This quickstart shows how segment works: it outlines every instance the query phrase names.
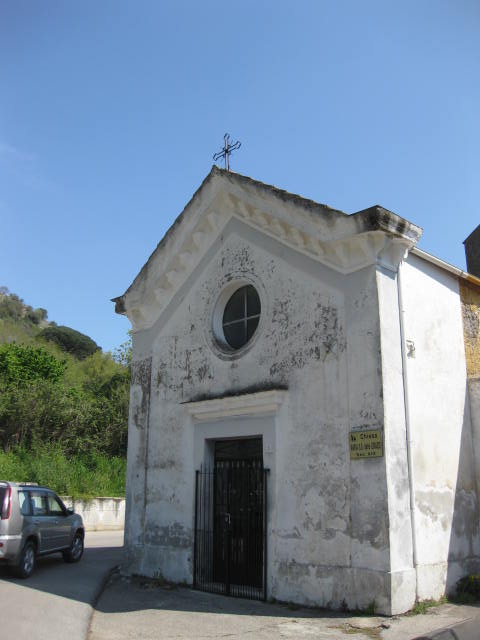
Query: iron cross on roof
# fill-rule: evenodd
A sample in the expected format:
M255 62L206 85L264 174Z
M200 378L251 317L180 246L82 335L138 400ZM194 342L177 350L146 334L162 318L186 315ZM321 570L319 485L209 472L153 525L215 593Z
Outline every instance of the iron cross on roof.
M241 142L237 141L234 143L230 143L230 135L227 133L225 133L224 138L224 146L222 151L215 153L213 156L214 162L223 157L225 162L225 168L228 172L230 169L230 164L229 159L232 152L237 149L241 147Z

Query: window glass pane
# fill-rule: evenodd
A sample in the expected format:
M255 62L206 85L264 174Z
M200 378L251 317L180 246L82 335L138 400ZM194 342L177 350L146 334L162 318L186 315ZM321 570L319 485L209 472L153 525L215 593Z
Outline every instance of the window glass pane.
M20 511L21 515L26 516L31 515L31 510L29 497L27 492L21 491L19 491L18 494L19 499Z
M49 494L48 497L49 512L51 516L52 515L58 516L63 515L63 510L60 504L57 500L55 496Z
M242 347L246 342L245 329L245 324L242 319L241 321L233 323L229 325L224 326L224 333L225 339L229 346L234 349L238 349Z
M245 315L245 287L242 287L234 293L228 302L225 308L223 318L223 323L231 322L243 318Z
M233 349L239 349L245 345L253 335L258 325L261 308L260 300L257 292L252 285L247 285L237 290L231 297L224 309L222 327L223 325L223 336L228 345ZM252 320L247 322L247 318Z
M253 286L250 285L246 287L247 303L247 315L249 316L256 315L260 314L261 308L260 300L257 292Z
M32 511L34 516L41 516L47 514L47 508L46 495L39 493L35 493L31 492Z
M259 317L255 317L257 318L249 319L247 322L247 337L246 335L247 342L252 337L258 325L259 321Z

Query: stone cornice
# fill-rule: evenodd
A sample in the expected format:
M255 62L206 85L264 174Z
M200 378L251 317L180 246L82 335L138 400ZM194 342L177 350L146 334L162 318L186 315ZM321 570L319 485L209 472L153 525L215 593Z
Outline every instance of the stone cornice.
M378 206L357 213L350 216L247 178L216 169L211 172L195 195L161 242L131 286L124 295L114 299L117 312L127 314L135 331L148 328L153 324L189 276L232 218L239 220L299 252L343 274L348 274L377 262L394 271L406 253L418 240L421 230L413 224Z
M277 413L286 396L287 391L279 390L271 390L261 392L188 403L184 405L185 409L195 422L207 422L231 417L273 415Z

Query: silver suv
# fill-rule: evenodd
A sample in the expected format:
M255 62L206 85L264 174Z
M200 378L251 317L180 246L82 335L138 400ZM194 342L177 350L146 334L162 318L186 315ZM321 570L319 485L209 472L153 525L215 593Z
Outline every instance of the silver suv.
M78 562L83 554L85 533L82 518L66 507L58 496L50 489L27 483L19 483L0 481L0 563L10 565L18 577L27 578L33 573L37 556L58 552L62 552L64 560L68 562Z

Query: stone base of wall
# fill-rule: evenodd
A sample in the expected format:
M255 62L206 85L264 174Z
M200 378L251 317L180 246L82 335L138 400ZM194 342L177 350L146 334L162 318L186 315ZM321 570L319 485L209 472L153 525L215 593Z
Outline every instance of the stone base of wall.
M296 562L287 573L281 576L276 565L276 575L270 575L267 581L267 598L280 602L287 602L314 607L323 607L336 610L341 609L346 605L350 609L369 609L373 604L376 614L395 615L403 613L412 608L415 602L415 570L411 568L396 572L378 571L362 568L300 565ZM125 562L123 569L126 574L135 574L150 577L161 577L170 582L180 584L192 584L191 549L170 549L163 546L132 544L126 543L125 550Z
M66 506L82 516L86 531L119 530L124 530L125 514L125 498L111 497L99 497L88 500L80 500L65 496L62 499Z
M403 613L410 609L415 603L415 571L411 569L394 572L371 570L366 568L302 565L295 563L286 574L277 570L277 574L272 578L268 595L279 601L337 610L347 606L349 610L367 610L373 608L376 613L384 615L395 615Z

